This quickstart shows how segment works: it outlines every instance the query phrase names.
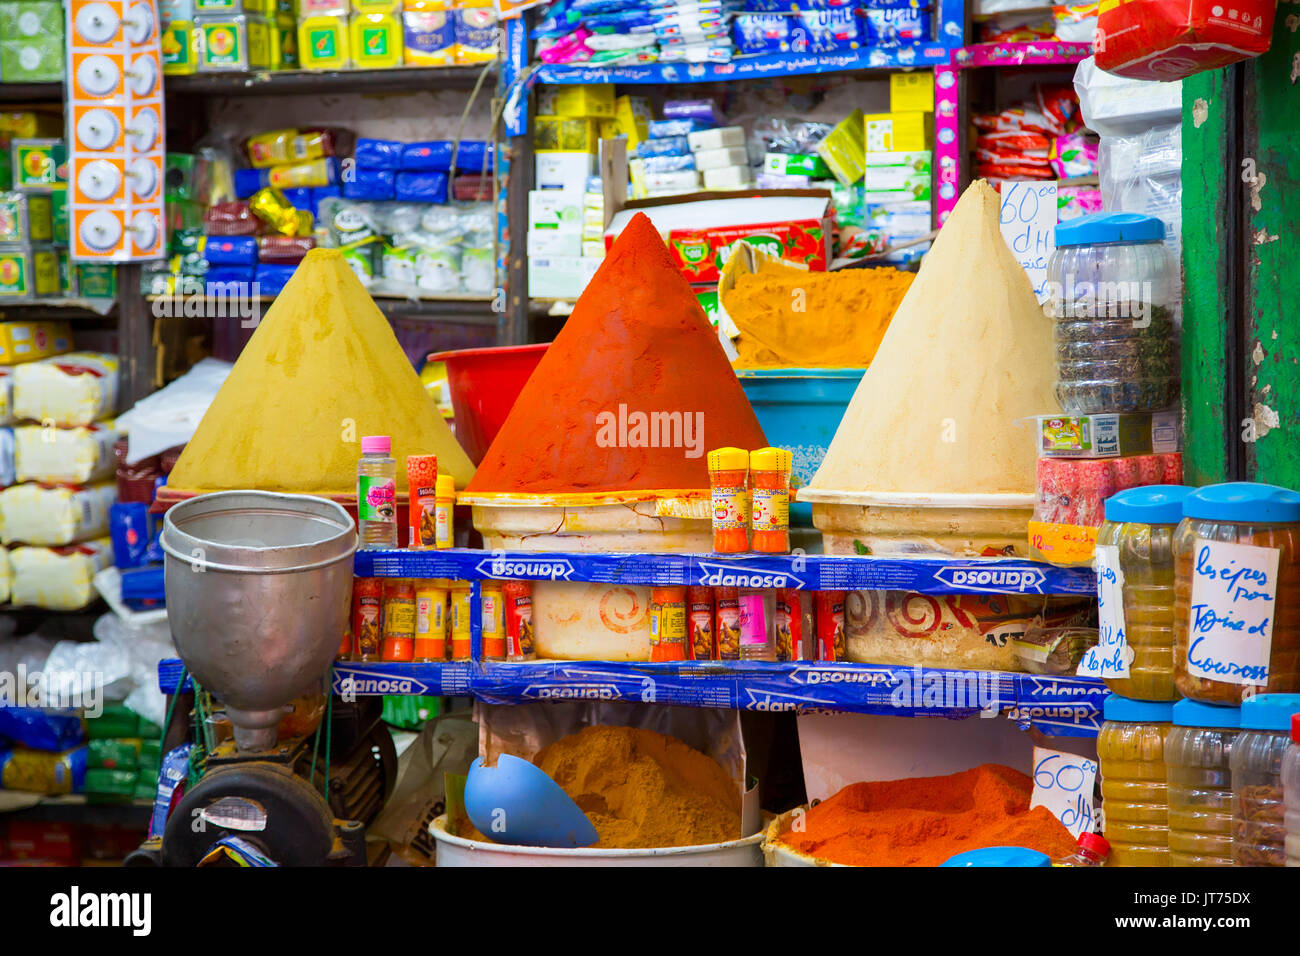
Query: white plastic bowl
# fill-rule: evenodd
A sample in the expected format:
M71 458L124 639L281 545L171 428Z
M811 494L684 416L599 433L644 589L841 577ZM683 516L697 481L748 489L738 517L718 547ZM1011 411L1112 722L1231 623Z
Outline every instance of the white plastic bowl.
M762 830L748 837L728 842L681 847L638 849L542 848L500 845L472 840L450 834L447 830L446 814L436 817L429 829L436 842L436 865L440 867L475 866L563 866L567 867L620 866L694 867L699 866L734 867L763 867L763 856L760 846L764 835Z
M808 807L801 807L787 812L770 821L765 830L761 850L767 867L840 867L844 865L804 854L777 841L778 835L787 828L793 815L800 812L807 813Z

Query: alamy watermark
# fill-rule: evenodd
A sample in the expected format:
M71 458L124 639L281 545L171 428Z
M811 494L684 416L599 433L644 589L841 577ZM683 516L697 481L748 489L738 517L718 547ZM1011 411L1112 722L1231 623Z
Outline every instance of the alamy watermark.
M1085 319L1100 318L1132 319L1133 328L1144 329L1151 325L1155 296L1153 285L1150 281L1122 280L1112 282L1079 280L1072 274L1066 274L1064 282L1047 281L1042 289L1056 317Z
M101 672L72 672L64 671L49 673L38 670L28 670L25 664L19 663L14 671L0 671L0 707L15 707L59 709L83 709L86 717L93 719L102 715L104 680Z
M155 318L238 318L243 329L256 328L261 321L262 309L260 282L206 282L195 280L188 282L183 281L175 291L155 298L151 304Z
M917 709L978 710L981 717L992 717L1000 714L1002 703L999 692L1001 674L987 671L940 671L914 667L901 672L898 684L891 693L890 701L892 706L907 709Z
M615 411L601 411L595 415L597 445L602 448L679 448L684 450L684 457L692 459L701 457L704 452L704 412L630 410L626 404L620 403Z

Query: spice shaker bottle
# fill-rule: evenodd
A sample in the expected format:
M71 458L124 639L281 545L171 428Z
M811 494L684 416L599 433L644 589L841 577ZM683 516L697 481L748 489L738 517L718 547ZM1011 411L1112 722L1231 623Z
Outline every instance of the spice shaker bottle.
M1165 751L1169 804L1169 845L1171 866L1232 867L1232 794L1229 758L1240 729L1240 707L1215 706L1184 699L1173 706L1173 726L1166 739Z
M707 456L711 487L714 552L719 553L741 553L749 550L747 531L749 511L749 491L747 487L747 473L749 466L749 453L742 448L724 447L709 452Z
M1180 336L1175 310L1178 277L1173 257L1164 243L1166 231L1163 221L1147 215L1111 212L1079 217L1057 225L1054 250L1047 267L1045 311L1055 324L1057 397L1067 414L1157 411L1176 404L1179 396L1180 368Z
M650 660L654 662L684 660L688 658L686 645L688 632L687 623L686 588L678 586L654 587L651 592L650 615Z
M788 450L770 447L750 452L752 549L757 552L786 554L789 550L789 496L792 455Z
M506 643L503 584L499 581L483 581L480 585L482 656L484 660L502 661L506 659Z
M1184 698L1234 706L1252 694L1300 692L1300 493L1267 484L1235 482L1198 488L1183 499L1183 518L1174 537L1175 585L1175 685ZM1214 623L1222 616L1241 622L1268 619L1262 634ZM1274 559L1270 551L1276 552L1276 574L1274 580L1261 580L1260 569ZM1216 574L1219 567L1233 570L1234 578ZM1262 595L1272 589L1271 608ZM1242 570L1249 570L1248 578L1240 579ZM1233 545L1250 546L1245 552ZM1194 614L1192 605L1204 608Z
M418 549L435 547L436 486L437 476L437 455L408 455L406 460L409 512L408 547Z
M1292 721L1300 712L1300 694L1266 694L1247 699L1241 706L1241 733L1234 743L1230 759L1233 794L1233 858L1237 866L1286 866L1286 826L1284 814L1282 765L1284 757L1291 744Z
M1097 740L1104 811L1104 834L1111 847L1110 864L1117 866L1169 866L1169 809L1165 742L1172 729L1173 703L1133 700L1111 692L1103 704L1104 721Z
M1122 576L1122 597L1124 632L1125 659L1113 662L1117 672L1102 675L1111 692L1136 700L1173 701L1181 697L1174 685L1174 574L1173 535L1182 517L1183 500L1193 489L1185 486L1153 485L1119 492L1105 501L1105 517L1097 536L1097 560L1118 568Z

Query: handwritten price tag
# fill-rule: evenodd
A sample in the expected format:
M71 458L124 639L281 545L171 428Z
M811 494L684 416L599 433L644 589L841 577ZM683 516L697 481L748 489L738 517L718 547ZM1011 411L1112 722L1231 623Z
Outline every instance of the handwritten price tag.
M1055 248L1055 230L1057 222L1057 182L1022 182L1006 181L1001 188L1000 226L1004 238L1011 250L1027 273L1040 302L1046 299L1047 264Z
M1031 548L1039 553L1048 562L1060 565L1086 565L1092 561L1095 547L1097 528L1093 527L1031 521L1028 525L1028 532Z
M1193 675L1213 680L1239 684L1264 684L1268 683L1272 627L1275 613L1279 553L1278 549L1196 539L1194 556L1187 670Z
M1033 773L1034 787L1030 807L1046 806L1075 837L1095 829L1096 817L1093 802L1095 781L1098 768L1096 761L1074 754L1035 747L1033 757Z
M1079 676L1112 677L1126 678L1130 676L1130 666L1134 655L1132 649L1127 645L1122 593L1124 580L1118 557L1118 547L1113 545L1098 545L1095 550L1094 563L1097 574L1099 643L1085 652L1077 671Z

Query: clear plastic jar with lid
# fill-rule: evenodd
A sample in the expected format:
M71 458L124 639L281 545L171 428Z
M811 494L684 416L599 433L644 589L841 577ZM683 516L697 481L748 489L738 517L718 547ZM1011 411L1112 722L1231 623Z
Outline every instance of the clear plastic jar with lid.
M1286 866L1291 867L1300 867L1300 714L1292 717L1290 736L1291 742L1283 758L1281 770L1284 804Z
M1097 740L1104 814L1104 834L1110 845L1110 864L1116 866L1169 866L1169 812L1165 742L1172 728L1173 703L1132 700L1112 693L1104 701L1104 721Z
M1286 862L1286 830L1284 814L1282 767L1283 758L1291 744L1292 719L1300 712L1300 694L1270 694L1257 696L1244 701L1241 707L1241 733L1233 745L1230 764L1234 795L1233 816L1233 858L1238 866L1283 866Z
M1253 694L1300 692L1300 493L1271 485L1238 482L1202 487L1183 498L1184 517L1174 536L1175 578L1175 685L1184 698L1234 706ZM1191 633L1193 572L1205 542L1226 542L1278 550L1278 568L1270 638L1267 682L1245 683L1205 675L1212 668L1220 674L1222 666ZM1248 634L1242 640L1255 640Z
M1232 794L1229 757L1240 726L1240 708L1216 706L1185 700L1173 705L1173 725L1165 744L1169 806L1169 846L1171 866L1229 867L1234 865L1232 854Z
M1057 226L1055 250L1048 262L1045 311L1055 324L1057 397L1067 414L1155 411L1177 404L1180 385L1180 334L1175 315L1178 275L1173 257L1164 243L1166 225L1155 217L1131 213L1099 213L1070 220Z
M1131 654L1126 675L1104 676L1110 691L1135 700L1172 701L1181 697L1174 685L1174 569L1173 546L1174 532L1182 517L1183 499L1194 489L1178 485L1152 485L1120 491L1105 501L1105 519L1097 533L1098 556L1103 548L1112 549L1106 559L1117 561L1123 576L1122 598L1126 648Z

